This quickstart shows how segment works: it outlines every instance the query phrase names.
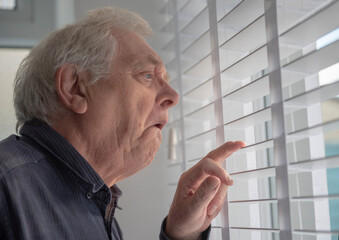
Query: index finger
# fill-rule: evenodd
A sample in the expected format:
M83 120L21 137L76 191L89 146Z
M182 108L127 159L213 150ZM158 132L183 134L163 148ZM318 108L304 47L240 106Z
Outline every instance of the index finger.
M234 152L238 150L246 145L245 142L241 141L237 141L233 142L234 141L229 141L220 146L206 155L206 158L208 158L212 159L218 163L219 164L220 164L228 157Z

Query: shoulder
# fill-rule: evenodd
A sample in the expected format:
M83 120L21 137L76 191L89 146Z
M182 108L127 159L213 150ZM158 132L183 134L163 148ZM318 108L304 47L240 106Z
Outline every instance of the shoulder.
M26 142L22 141L20 137L15 135L12 135L7 138L1 141L0 142L0 179L7 173L19 167L24 167L28 164L35 163L39 161L44 158L44 155Z

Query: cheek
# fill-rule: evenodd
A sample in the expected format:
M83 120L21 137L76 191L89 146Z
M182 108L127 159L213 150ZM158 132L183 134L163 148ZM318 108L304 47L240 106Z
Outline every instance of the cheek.
M154 115L155 107L155 98L154 98L151 96L143 98L143 100L138 102L138 107L137 111L141 121L145 121L144 122L148 120L152 120L153 119L148 119L152 114L152 116Z
M144 103L144 104L140 102L139 104L138 102L137 108L135 112L137 119L141 124L141 125L143 125L142 123L145 121L148 110L146 106L145 107L146 103Z
M141 93L140 92L139 98L136 100L137 104L137 108L139 111L140 112L149 112L153 107L155 103L155 97L153 92L149 91L145 91Z
M155 102L154 93L148 89L144 89L140 86L138 89L130 88L126 95L121 102L122 109L122 114L120 115L122 119L121 125L122 125L128 128L125 131L130 138L131 142L133 142L138 139L149 126L150 122L153 122L150 118Z

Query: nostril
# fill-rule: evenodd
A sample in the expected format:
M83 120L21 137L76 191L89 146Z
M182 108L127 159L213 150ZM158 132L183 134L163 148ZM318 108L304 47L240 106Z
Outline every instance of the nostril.
M165 107L169 108L175 105L173 101L169 99L168 99L164 101L161 105Z

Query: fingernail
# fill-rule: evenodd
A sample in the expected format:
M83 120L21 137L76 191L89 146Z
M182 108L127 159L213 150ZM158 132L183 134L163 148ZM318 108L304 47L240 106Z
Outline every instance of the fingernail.
M229 174L227 174L226 178L227 176L227 180L229 185L233 185L234 181L233 180Z
M213 191L215 191L219 186L219 182L215 181L214 181L211 179L207 179L207 183L209 188Z

